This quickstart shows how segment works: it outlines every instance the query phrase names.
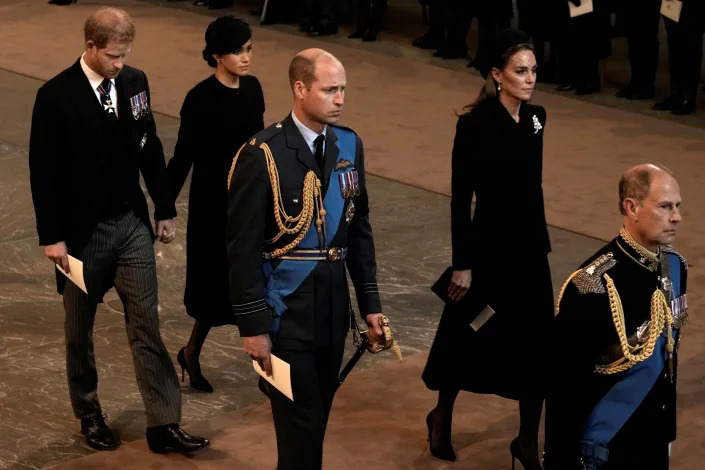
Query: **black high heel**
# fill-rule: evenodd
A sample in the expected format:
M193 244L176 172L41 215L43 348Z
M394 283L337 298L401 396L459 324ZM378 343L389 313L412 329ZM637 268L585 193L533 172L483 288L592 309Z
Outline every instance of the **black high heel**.
M429 412L426 419L428 430L428 436L429 448L432 455L439 459L453 462L456 461L456 455L452 446L452 443L449 435L447 441L442 442L440 446L434 448L433 444L432 433L433 426L432 423L432 416L435 410L435 409Z
M204 392L211 393L215 391L209 382L202 374L194 378L194 374L188 369L185 358L185 347L178 352L177 356L177 360L182 369L181 380L183 383L185 379L185 372L188 372L190 380L190 385L193 389Z
M542 470L541 464L538 461L534 464L530 464L527 458L522 453L518 437L517 437L510 443L510 451L512 458L512 470L516 469L515 468L515 461L517 458L525 470Z

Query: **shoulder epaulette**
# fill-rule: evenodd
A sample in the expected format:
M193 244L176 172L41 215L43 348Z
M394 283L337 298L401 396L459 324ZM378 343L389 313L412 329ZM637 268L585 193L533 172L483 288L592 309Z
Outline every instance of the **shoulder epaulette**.
M591 263L579 271L571 280L578 290L580 294L594 293L603 294L607 292L602 281L602 275L615 266L618 262L614 258L612 253L609 252L600 256Z
M277 122L267 127L258 133L250 139L247 143L252 146L258 147L262 142L266 142L273 138L273 137L284 131L283 125L279 122Z
M670 245L664 245L666 246L662 246L662 250L667 253L676 254L674 255L678 256L686 270L688 269L688 264L686 259Z

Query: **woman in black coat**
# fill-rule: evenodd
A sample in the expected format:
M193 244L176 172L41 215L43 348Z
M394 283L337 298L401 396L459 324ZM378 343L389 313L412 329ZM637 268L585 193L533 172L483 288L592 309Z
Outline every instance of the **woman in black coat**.
M229 298L228 271L225 240L227 205L227 178L234 155L250 137L263 129L264 97L257 78L248 75L252 52L251 32L247 23L231 16L224 16L211 23L206 32L206 47L203 52L204 59L216 72L195 86L187 95L182 106L180 128L174 155L167 165L174 197L177 197L192 166L193 171L189 196L189 214L187 230L187 268L184 301L187 313L196 320L187 346L179 351L177 359L182 369L188 371L191 387L211 393L214 389L202 374L199 360L201 349L211 327L234 323Z
M527 36L515 30L505 30L495 39L487 80L478 98L458 120L452 158L451 224L453 257L453 271L448 293L450 298L442 316L423 376L426 387L439 391L438 405L427 417L431 453L440 459L456 460L451 441L451 425L453 404L460 390L497 395L519 401L521 427L510 447L512 457L520 460L526 469L539 469L537 438L542 406L540 345L553 315L553 294L547 255L550 245L545 219L542 186L542 151L546 113L542 107L528 104L536 81L536 60ZM476 331L468 324L487 306L496 312ZM476 199L475 211L471 212L473 194Z

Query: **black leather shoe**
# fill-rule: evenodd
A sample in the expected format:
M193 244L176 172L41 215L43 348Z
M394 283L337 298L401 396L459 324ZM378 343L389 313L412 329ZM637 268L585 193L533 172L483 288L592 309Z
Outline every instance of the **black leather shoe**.
M162 426L148 428L146 433L148 446L151 451L158 454L173 453L190 453L201 449L209 445L209 441L204 438L190 435L181 429L178 424L170 424Z
M678 115L687 115L692 113L696 110L696 105L695 100L689 99L681 100L671 109L671 114Z
M106 451L115 450L117 447L117 443L112 433L105 423L103 416L99 415L95 417L81 419L81 432L86 438L87 445L92 448L101 451Z
M430 34L427 33L417 38L412 41L412 46L422 49L436 49L438 46L437 41L433 40Z
M570 83L562 83L564 84L560 84L556 87L556 91L563 92L571 91L575 89L574 85Z
M76 3L77 0L51 0L47 3L49 4L56 5L69 5L73 3Z
M321 36L334 35L338 33L338 25L330 23L332 24L325 24L313 25L309 33L310 34L316 36Z
M654 87L636 87L629 85L621 89L616 93L616 97L625 99L630 100L640 100L653 99L655 95Z
M680 101L678 97L670 94L667 98L660 102L654 104L652 108L658 111L663 111L672 110L678 103Z

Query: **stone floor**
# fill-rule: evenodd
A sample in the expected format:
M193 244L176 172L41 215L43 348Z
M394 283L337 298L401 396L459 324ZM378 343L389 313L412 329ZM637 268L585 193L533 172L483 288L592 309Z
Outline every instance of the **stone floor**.
M272 453L273 436L267 424L267 407L253 383L256 377L233 327L213 330L203 352L204 372L217 390L212 396L194 393L184 384L184 422L188 429L214 436L214 450L196 459L157 458L144 451L142 402L136 387L118 299L112 292L99 310L95 328L101 399L110 423L127 445L117 454L93 454L83 443L71 411L65 382L61 302L54 290L53 270L37 244L28 180L27 145L34 93L40 84L76 58L80 49L80 23L99 2L82 2L63 10L14 0L0 0L0 267L0 469L36 468L67 461L70 468L264 468L237 454L237 444L252 425L257 430L247 438L262 440L262 448ZM421 456L424 437L423 417L432 397L417 379L442 307L427 288L449 262L448 153L453 126L452 110L474 94L480 80L457 62L439 61L408 47L409 36L418 32L412 26L397 27L378 44L364 45L338 37L323 41L301 37L291 26L279 25L272 28L255 28L258 54L257 72L267 94L268 122L281 117L289 106L284 69L293 51L312 46L328 47L345 60L351 83L346 119L364 138L370 165L369 186L380 269L379 278L384 305L409 361L395 366L391 354L364 358L341 392L327 442L327 461L342 469L365 463L363 451L345 439L361 428L373 433L376 415L358 414L357 410L382 398L394 413L381 425L384 437L368 459L388 457L401 468L430 469L447 467ZM696 469L705 448L705 381L702 339L705 323L696 316L701 297L704 222L698 216L703 206L703 113L680 120L648 111L644 103L623 103L605 94L579 101L551 93L542 85L534 101L549 108L545 171L546 202L554 250L550 258L556 291L569 272L603 242L586 234L608 239L618 225L613 202L618 171L639 160L660 159L676 169L682 181L687 210L682 249L694 264L690 283L693 317L683 342L679 395L681 427L672 469ZM203 28L215 13L191 7L189 1L173 4L155 0L124 1L138 20L138 39L131 60L149 72L159 131L169 157L178 132L178 110L186 90L208 72L199 60ZM516 411L510 402L489 398L483 401L462 397L455 438L462 460L456 468L496 469L508 467L506 448L516 425ZM177 240L169 246L157 245L162 335L173 357L185 342L192 324L181 304L184 279L184 235L188 195L185 190L178 199ZM617 60L610 67L617 85L625 64ZM416 0L399 0L408 19ZM406 158L411 162L404 173L399 162ZM517 263L521 266L521 246L517 246ZM346 456L345 465L333 459Z

